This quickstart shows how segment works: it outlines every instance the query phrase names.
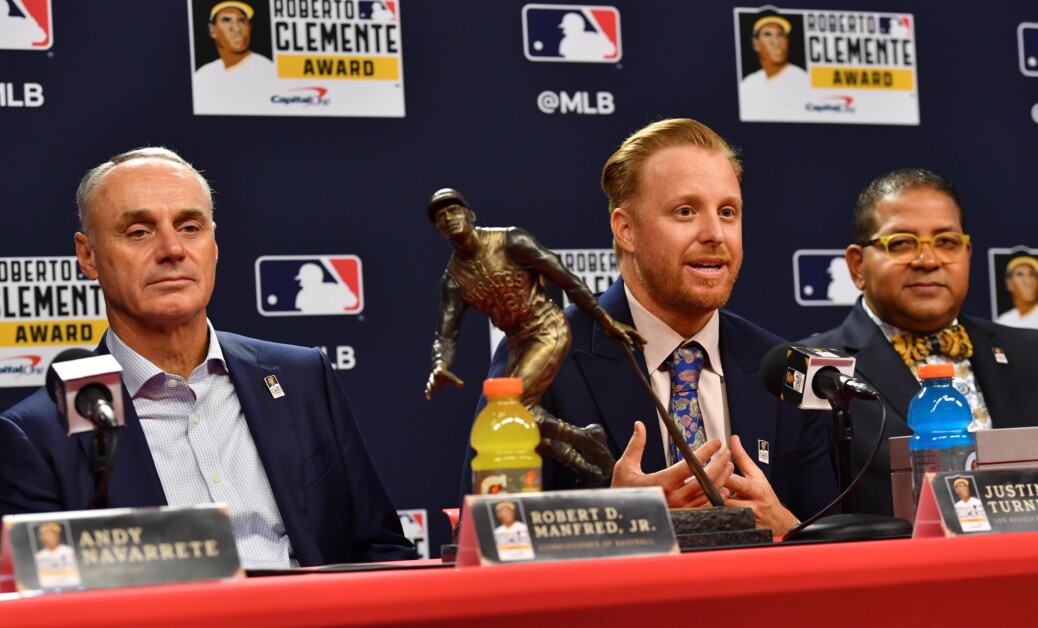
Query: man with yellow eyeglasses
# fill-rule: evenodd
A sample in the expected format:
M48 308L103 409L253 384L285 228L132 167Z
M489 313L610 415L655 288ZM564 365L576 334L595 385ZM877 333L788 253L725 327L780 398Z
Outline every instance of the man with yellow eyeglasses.
M955 367L954 383L970 402L973 418L970 431L1038 424L1038 332L1015 329L960 314L960 309L968 290L972 244L964 229L963 211L956 189L940 175L919 168L894 171L873 181L859 194L854 219L854 243L847 247L845 257L854 283L864 293L840 327L804 340L802 344L838 349L856 357L856 377L869 383L879 390L887 407L887 421L881 449L870 472L855 491L855 509L862 512L891 515L893 511L887 438L912 434L906 422L909 401L919 389L917 366L928 363L952 363ZM858 473L878 438L880 410L875 402L853 401L851 407L855 435L852 450L853 472Z

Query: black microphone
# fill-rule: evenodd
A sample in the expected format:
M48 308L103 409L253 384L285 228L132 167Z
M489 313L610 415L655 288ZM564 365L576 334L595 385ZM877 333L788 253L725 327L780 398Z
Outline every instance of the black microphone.
M76 433L93 431L97 427L112 429L125 424L123 409L121 367L112 355L95 355L86 349L72 348L59 353L49 367L46 377L46 390L57 406L60 420L70 436Z
M855 359L834 349L814 348L786 343L773 348L763 358L760 365L761 378L765 388L777 396L803 409L815 409L828 410L832 408L831 402L855 398L876 400L878 393L872 386L853 377Z
M812 383L812 390L814 394L829 400L844 398L855 398L867 400L876 400L878 396L878 391L870 385L860 380L846 375L830 366L826 366L819 370Z

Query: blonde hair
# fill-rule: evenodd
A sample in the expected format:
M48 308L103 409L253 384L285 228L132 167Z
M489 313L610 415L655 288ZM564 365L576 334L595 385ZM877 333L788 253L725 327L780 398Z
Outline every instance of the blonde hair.
M614 210L624 205L637 190L640 183L639 178L645 163L652 155L662 149L677 146L695 146L719 153L728 159L738 180L741 181L742 169L736 150L714 131L696 120L685 118L659 120L633 133L607 161L602 171L601 186L609 201L610 217ZM614 242L614 249L619 260L621 252Z

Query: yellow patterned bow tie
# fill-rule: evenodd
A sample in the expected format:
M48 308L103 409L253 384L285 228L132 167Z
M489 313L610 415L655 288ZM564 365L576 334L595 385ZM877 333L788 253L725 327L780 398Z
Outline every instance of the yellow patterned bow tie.
M920 336L912 334L894 334L891 339L893 347L909 367L923 363L926 357L932 354L942 354L954 360L969 359L973 353L973 346L965 329L960 323L943 329L927 336Z

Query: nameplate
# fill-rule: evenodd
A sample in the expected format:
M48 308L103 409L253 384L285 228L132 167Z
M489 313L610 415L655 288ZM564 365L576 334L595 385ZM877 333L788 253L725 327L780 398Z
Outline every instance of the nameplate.
M245 574L240 566L227 508L221 504L185 508L118 509L4 516L1 557L3 571L13 583L13 589L24 593L81 590L241 577Z
M459 566L521 563L654 554L677 554L679 550L662 489L646 488L584 490L478 496L466 496L464 505L457 562Z
M1038 531L1038 468L1017 468L995 470L950 472L926 475L920 498L913 537L918 538L1029 531Z

